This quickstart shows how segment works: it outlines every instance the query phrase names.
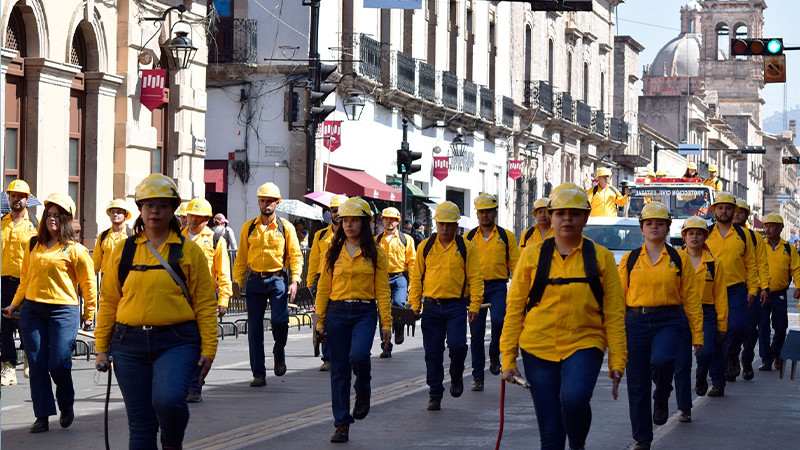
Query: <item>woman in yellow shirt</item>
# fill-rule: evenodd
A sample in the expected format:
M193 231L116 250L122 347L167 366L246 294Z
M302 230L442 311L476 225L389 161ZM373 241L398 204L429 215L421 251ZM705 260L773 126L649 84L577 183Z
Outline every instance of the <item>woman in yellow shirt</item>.
M609 347L609 374L613 381L612 396L616 398L626 359L624 324L624 305L618 272L612 252L582 236L591 208L585 190L569 182L551 192L548 207L555 236L526 247L515 269L507 299L507 310L500 342L504 379L510 382L520 373L517 367L517 352L520 347L539 426L542 449L563 449L568 437L570 448L583 448L591 425L590 401L603 360L605 349Z
M627 309L625 320L628 352L627 381L630 415L633 437L637 442L635 449L649 449L653 439L653 424L663 425L668 419L668 405L681 329L688 318L696 354L702 347L703 339L700 297L695 280L693 266L689 256L674 249L666 243L671 221L667 207L662 202L652 201L643 208L640 217L640 228L645 239L644 245L624 255L618 267ZM651 420L651 383L655 383L653 411Z
M381 337L383 342L389 342L391 331L391 293L389 285L387 256L384 251L376 246L370 225L371 215L369 205L361 198L355 197L348 200L338 208L342 223L335 233L321 268L316 299L316 311L319 316L316 332L326 337L330 354L332 399L335 431L331 437L331 442L347 442L349 438L349 426L356 419L364 419L370 410L371 378L370 350L373 342L379 312L382 326ZM354 408L351 415L349 410L351 370L356 377L354 388L356 392Z
M134 224L134 235L113 250L108 270L103 278L101 289L102 300L98 313L96 331L96 366L100 369L113 356L114 370L126 407L129 424L129 448L157 448L156 438L160 427L162 448L181 448L189 416L187 397L190 381L197 367L201 366L200 385L210 369L217 348L217 303L206 257L199 245L180 235L180 224L174 213L180 202L176 184L169 178L160 174L151 174L136 187L135 198L141 214Z
M74 201L67 195L51 194L44 203L45 210L43 219L39 224L38 233L25 248L21 270L20 284L11 305L6 310L6 317L10 317L20 308L20 331L29 365L31 396L36 420L29 430L33 433L46 432L49 428L48 417L56 414L56 402L61 413L59 421L62 428L69 428L74 418L74 392L71 371L71 353L77 337L79 317L79 306L78 285L84 298L83 325L87 329L92 325L96 301L96 291L94 267L89 251L78 242L78 237L71 224L76 210ZM56 386L55 402L52 391L51 377Z

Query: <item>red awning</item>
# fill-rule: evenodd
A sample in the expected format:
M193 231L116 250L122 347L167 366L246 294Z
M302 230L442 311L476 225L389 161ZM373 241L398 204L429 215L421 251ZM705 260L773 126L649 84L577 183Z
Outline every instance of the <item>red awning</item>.
M400 202L402 196L401 192L382 182L361 170L346 169L333 166L328 166L327 164L323 167L327 173L327 177L325 191L340 193L350 196L356 196L365 197L395 202Z
M204 181L206 185L206 192L227 193L227 178L228 160L205 160L204 177Z

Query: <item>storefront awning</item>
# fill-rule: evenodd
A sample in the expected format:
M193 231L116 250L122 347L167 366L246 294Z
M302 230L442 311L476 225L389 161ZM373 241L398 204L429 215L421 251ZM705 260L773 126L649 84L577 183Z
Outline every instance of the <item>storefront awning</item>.
M204 182L206 185L206 192L223 193L227 193L227 176L228 160L205 160L204 177Z
M393 202L400 202L402 197L401 192L384 183L363 171L357 170L340 168L335 166L324 165L327 176L325 190L331 192L342 193L349 196L357 196L383 200Z

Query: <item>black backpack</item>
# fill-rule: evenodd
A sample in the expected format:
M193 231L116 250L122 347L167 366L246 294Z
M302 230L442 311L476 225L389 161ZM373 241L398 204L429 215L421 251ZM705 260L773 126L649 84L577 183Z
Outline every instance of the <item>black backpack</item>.
M406 247L407 243L406 236L405 238L405 233L401 232L398 232L398 236L401 243L403 247ZM381 232L377 237L376 235L376 243L380 243L383 238L385 232ZM323 232L320 236L320 239L324 234Z
M118 270L118 277L120 286L123 286L131 270L137 271L158 270L165 270L161 264L151 265L132 265L136 247L136 235L126 238L123 248ZM167 262L185 284L187 280L179 263L180 259L183 255L182 251L185 240L184 236L179 235L180 243L173 243L169 244L169 250Z
M528 242L531 238L536 230L534 225L527 230L526 231L523 238L521 248L525 248L527 246Z
M467 281L467 252L464 238L459 235L455 235L455 239L457 250L460 254L463 260L464 266L464 281L462 287L460 298L464 298ZM423 250L423 259L427 262L427 256L432 248L438 237L438 233L433 233L428 239ZM421 274L421 286L424 286L425 275L426 275L427 264Z
M596 195L599 189L599 185L595 185L592 190L592 194L593 196ZM620 195L620 192L614 187L610 185L607 186L617 195Z
M744 230L741 226L734 224L731 225L737 233L744 244L746 250L747 245L747 241L746 236ZM715 227L716 223L708 227L709 235ZM754 249L756 245L756 238L753 233L752 238Z
M108 236L111 230L111 228L109 228L102 232L100 238L100 245L102 246L105 240ZM125 230L128 237L132 236L133 234L131 229L130 226L126 225Z
M505 229L499 226L496 226L497 230L498 230L498 234L505 246L505 255L506 263L510 262L509 261L509 242L508 235ZM467 240L472 241L480 227L476 227L468 232L467 236Z
M279 217L275 217L277 229L284 238L284 253L282 261L283 267L284 272L289 276L290 269L286 264L288 248L288 244L286 238L285 227L283 223L283 219ZM260 217L257 217L251 221L247 234L248 240L260 220ZM321 235L321 238L324 234L324 231ZM249 240L248 245L249 247ZM216 242L215 247L216 249Z
M677 251L669 244L664 243L665 247L669 255L670 260L678 269L677 277L678 275L679 279L682 275L682 261ZM641 253L641 247L638 247L631 251L628 258L627 263L628 285L630 287L630 275ZM711 269L713 279L713 262Z
M543 241L537 268L531 289L529 293L526 314L540 301L548 285L562 285L574 283L588 283L591 290L599 306L600 320L604 320L603 304L604 292L597 263L596 249L593 241L585 237L583 239L582 253L586 276L571 278L549 278L550 268L555 248L555 241L552 237Z

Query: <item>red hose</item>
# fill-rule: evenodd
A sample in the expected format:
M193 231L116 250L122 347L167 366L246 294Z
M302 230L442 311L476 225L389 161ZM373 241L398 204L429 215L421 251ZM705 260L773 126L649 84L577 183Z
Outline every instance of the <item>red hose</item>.
M496 443L495 450L499 450L501 440L503 432L504 422L504 404L506 381L501 377L501 386L500 409L499 407L500 414L500 418L498 435Z

